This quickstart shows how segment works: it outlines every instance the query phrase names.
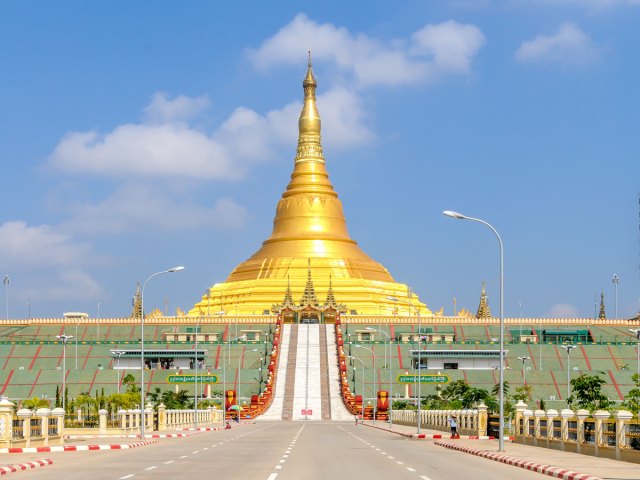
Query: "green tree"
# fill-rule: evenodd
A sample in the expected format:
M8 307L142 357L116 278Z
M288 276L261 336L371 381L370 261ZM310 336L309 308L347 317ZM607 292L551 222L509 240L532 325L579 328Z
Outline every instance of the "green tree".
M23 408L31 409L34 410L40 408L45 408L49 407L50 403L49 399L45 399L37 397L33 397L32 399L23 400L22 404Z
M468 409L472 407L481 403L485 403L486 405L487 400L491 397L488 391L480 388L471 387L465 391L461 399L462 403L462 408Z
M531 397L532 389L531 385L527 384L516 388L515 393L512 397L515 402L521 401L528 402Z
M601 376L605 374L599 371L596 375L583 374L578 377L571 380L570 383L572 391L570 396L567 400L570 406L591 411L610 408L613 404L602 391L602 387L606 382Z
M471 388L468 383L464 380L460 379L453 382L449 384L442 390L441 394L442 398L450 402L457 402L461 403L464 396L467 391Z
M57 408L61 407L61 401L60 394L60 390L58 385L56 385L55 402L55 408Z
M503 387L505 399L508 396L510 389L509 383L505 380L503 383ZM492 389L492 393L495 397L499 396L499 383L496 383Z
M625 400L622 406L637 415L640 411L640 377L637 373L632 375L632 379L634 383L634 387L629 391L625 397Z
M122 383L125 387L127 392L135 393L140 391L139 387L136 383L135 377L131 374L128 374L123 378Z

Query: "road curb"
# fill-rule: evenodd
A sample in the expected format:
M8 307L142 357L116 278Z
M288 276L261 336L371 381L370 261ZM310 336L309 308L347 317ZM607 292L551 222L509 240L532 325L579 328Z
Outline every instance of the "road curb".
M435 445L468 453L485 458L536 472L565 480L604 480L599 477L572 471L564 468L541 464L498 453L479 450L458 444L441 441L434 441Z
M54 462L50 459L39 459L31 462L13 465L0 467L0 475L4 475L33 468L43 467L51 464Z
M30 447L20 448L16 447L0 449L0 454L4 453L8 453L12 454L17 453L54 453L61 452L84 451L93 451L116 450L130 449L148 445L158 443L158 440L149 440L151 441L136 442L129 444L118 444L96 445L64 445L48 447Z
M64 439L80 439L109 438L113 439L118 438L128 439L126 438L135 439L140 438L139 435L101 435L66 435ZM188 437L194 435L199 432L193 432L189 433L184 433L162 434L146 434L144 439L171 438L179 438Z
M373 428L392 433L403 436L407 438L425 440L439 440L451 437L441 434L426 434L408 433L397 431L392 429L366 423L358 423L361 425ZM457 439L476 440L492 440L496 438L492 436L461 436Z

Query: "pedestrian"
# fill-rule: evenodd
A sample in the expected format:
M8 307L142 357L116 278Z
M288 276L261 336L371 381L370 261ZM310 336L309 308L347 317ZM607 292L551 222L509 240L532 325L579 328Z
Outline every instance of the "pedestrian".
M449 426L450 424L452 438L458 438L457 427L457 420L455 416L450 416L449 419Z
M358 416L356 415L354 415L355 425L357 428L358 424Z

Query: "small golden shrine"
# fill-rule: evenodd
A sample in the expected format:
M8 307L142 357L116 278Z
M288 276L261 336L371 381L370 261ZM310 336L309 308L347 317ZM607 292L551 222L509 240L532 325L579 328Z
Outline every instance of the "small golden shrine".
M293 300L290 283L288 283L283 302L280 304L272 306L271 312L280 315L285 323L334 323L336 318L339 314L347 312L347 306L337 303L330 278L329 288L324 304L320 304L316 295L311 273L310 260L309 261L307 280L300 304L296 305Z

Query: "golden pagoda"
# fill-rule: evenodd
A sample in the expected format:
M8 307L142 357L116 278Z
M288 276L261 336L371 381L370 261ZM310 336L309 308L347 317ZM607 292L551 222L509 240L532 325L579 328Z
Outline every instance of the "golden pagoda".
M268 314L273 305L283 305L283 298L302 296L312 271L314 288L321 295L327 295L346 306L347 313L361 315L415 315L418 308L423 316L432 314L416 296L412 296L407 285L396 283L385 267L365 254L349 235L341 202L329 179L321 146L321 123L316 104L316 81L309 56L308 70L303 82L304 104L299 119L299 136L293 172L290 181L277 206L272 233L255 254L235 268L224 282L213 285L188 314L193 317L225 313L229 315Z

